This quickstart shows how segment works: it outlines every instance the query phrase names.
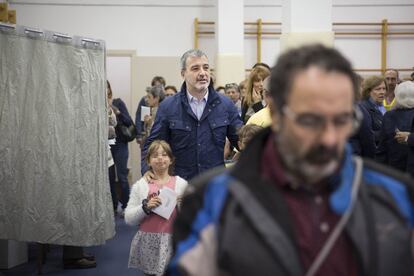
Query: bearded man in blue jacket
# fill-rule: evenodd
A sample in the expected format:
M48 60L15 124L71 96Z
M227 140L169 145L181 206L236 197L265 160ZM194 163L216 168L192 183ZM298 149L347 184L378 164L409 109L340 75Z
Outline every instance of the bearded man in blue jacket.
M190 179L202 172L215 167L224 166L224 145L227 137L232 145L236 147L238 139L237 130L243 125L236 108L229 98L218 93L214 90L210 81L210 69L208 57L205 53L197 49L186 51L181 58L181 72L184 82L179 93L164 100L159 107L156 116L151 132L145 143L141 161L142 174L146 177L152 177L145 160L145 156L149 146L154 140L161 139L169 143L175 157L175 174L186 179Z

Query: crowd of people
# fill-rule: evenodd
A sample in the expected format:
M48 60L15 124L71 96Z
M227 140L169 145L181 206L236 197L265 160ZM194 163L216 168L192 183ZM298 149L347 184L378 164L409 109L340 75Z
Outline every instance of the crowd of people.
M413 144L410 139L410 135L413 131L414 101L414 82L409 80L401 81L397 70L391 69L385 72L384 76L372 76L360 80L360 99L358 106L362 119L361 126L358 131L350 140L354 153L364 157L373 159L379 162L393 167L400 171L408 173L414 176Z
M134 125L124 103L119 99L112 100L112 92L108 81L108 90L110 125L108 138L117 140L110 147L115 166L108 166L115 213L119 204L115 190L115 170L121 187L122 214L128 224L139 225L139 229L131 244L129 265L150 275L308 275L351 275L412 275L412 250L410 244L414 219L413 196L414 154L414 80L400 81L398 70L388 69L383 76L362 77L355 74L349 62L336 50L319 45L312 45L291 50L281 55L273 69L263 63L256 64L242 83L232 82L214 89L208 56L198 49L186 51L180 61L183 84L178 91L159 76L154 77L144 96L139 102L135 118L136 140L141 146L141 179L132 186L130 195L127 173L128 147L121 127ZM161 194L164 189L174 190L176 205L167 219L154 211L166 203ZM142 117L143 108L149 108L150 113Z

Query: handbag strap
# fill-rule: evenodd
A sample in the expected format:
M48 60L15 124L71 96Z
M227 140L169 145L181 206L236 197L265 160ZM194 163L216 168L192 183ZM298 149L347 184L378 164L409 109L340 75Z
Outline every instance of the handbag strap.
M353 180L351 192L351 200L349 208L347 210L336 225L322 248L315 259L305 275L306 276L311 276L315 275L329 254L333 247L336 241L342 232L351 215L356 203L359 189L361 184L362 171L363 163L362 158L358 156L354 156L355 170L355 174Z

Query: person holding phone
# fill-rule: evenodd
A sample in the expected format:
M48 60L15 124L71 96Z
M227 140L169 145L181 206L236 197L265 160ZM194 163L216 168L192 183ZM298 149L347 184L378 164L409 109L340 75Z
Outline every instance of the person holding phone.
M245 124L251 116L260 110L265 106L263 91L264 86L263 83L266 78L270 75L270 71L267 67L259 65L254 68L251 72L248 78L247 89L246 95L243 99L241 106L241 117Z

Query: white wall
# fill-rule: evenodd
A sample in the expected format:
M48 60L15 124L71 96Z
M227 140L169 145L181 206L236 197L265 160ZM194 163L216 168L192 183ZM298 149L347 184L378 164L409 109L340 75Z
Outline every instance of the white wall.
M391 22L414 22L414 0L396 0L392 1L378 0L365 1L348 0L336 1L333 11L333 22L381 22L384 18ZM355 68L381 68L381 41L379 35L371 38L367 37L350 37L352 38L337 37L335 41L335 46L343 52L353 63ZM413 68L414 64L414 51L409 50L414 48L414 36L401 37L389 36L387 51L387 67L402 68ZM405 28L389 26L389 31L403 31ZM406 76L410 72L402 72L402 76ZM372 28L365 28L366 32L374 29ZM375 27L375 30L380 31L380 27ZM414 26L409 27L413 33Z
M138 56L179 56L186 50L193 47L193 21L196 16L201 20L212 21L215 17L214 0L68 0L10 0L11 8L17 9L17 20L18 24L103 39L107 42L107 49L131 49L136 50ZM392 22L414 22L414 0L333 0L333 22L379 22L385 18ZM335 45L347 55L357 68L380 68L380 38L346 37L337 37ZM256 21L259 17L266 21L281 21L282 15L282 0L244 0L245 9L244 14L245 21ZM411 35L409 38L391 38L388 47L388 63L390 67L409 68L413 67L414 53L414 39ZM279 39L274 36L264 36L262 43L262 61L273 64L279 52ZM247 69L256 62L256 36L245 36L245 62ZM215 59L215 50L214 35L200 37L199 46L206 51L213 64Z
M195 17L203 18L205 11L215 7L185 4L185 2L196 2L193 1L146 1L57 1L32 1L15 0L10 2L10 7L17 10L17 23L19 24L72 34L102 39L106 41L108 49L135 49L140 56L178 56L193 45L192 31L193 27L193 21ZM156 5L157 2L163 5ZM167 3L175 3L171 5Z

